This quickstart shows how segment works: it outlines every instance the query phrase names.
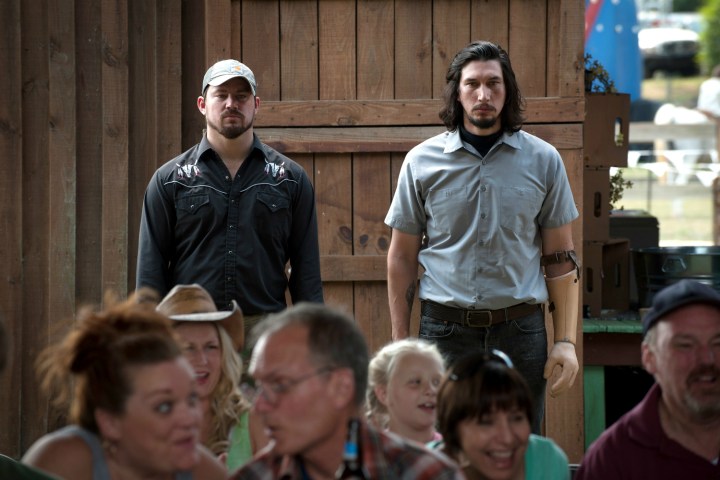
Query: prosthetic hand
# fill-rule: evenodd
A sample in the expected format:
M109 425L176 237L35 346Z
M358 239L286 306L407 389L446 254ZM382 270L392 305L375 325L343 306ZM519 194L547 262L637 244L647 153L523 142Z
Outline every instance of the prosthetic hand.
M557 365L561 367L561 374L557 381L550 387L550 395L554 397L567 391L573 384L579 368L575 347L577 335L577 323L579 296L579 285L578 270L574 268L571 272L557 277L546 278L554 329L554 344L549 354L544 370L544 378L549 379Z

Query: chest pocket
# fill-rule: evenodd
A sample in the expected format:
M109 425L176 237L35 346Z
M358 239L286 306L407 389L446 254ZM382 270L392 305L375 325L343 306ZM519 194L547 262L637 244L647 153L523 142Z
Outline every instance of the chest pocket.
M426 201L426 207L429 212L433 222L428 222L428 234L435 233L431 231L433 227L439 232L447 234L455 234L465 232L470 226L470 218L468 210L468 195L466 187L437 190L430 192Z
M262 240L273 242L284 242L288 237L291 231L292 221L290 203L290 199L282 194L271 192L258 192L256 198L254 209L255 223L254 227Z
M517 234L534 236L536 229L535 220L540 210L542 200L537 191L528 188L508 186L501 188L499 210L500 208L500 223L501 227L508 229Z
M192 215L198 212L203 207L209 204L210 200L208 194L194 194L177 198L176 203L176 207L180 215Z
M267 192L261 192L257 194L257 200L259 205L263 205L269 212L274 213L284 210L289 208L289 199L281 195L276 194Z

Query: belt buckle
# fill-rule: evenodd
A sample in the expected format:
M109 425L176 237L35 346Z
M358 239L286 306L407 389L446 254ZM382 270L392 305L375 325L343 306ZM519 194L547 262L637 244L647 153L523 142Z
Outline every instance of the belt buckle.
M465 314L465 320L466 324L470 327L476 328L481 327L489 327L493 324L492 319L492 310L468 310ZM486 318L486 322L475 323L474 318Z

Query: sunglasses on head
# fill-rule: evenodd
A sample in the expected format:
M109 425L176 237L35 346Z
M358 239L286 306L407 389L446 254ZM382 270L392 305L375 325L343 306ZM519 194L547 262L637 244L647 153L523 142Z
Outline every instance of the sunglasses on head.
M461 360L452 368L452 372L448 378L452 381L459 381L473 376L478 372L481 367L490 362L497 362L509 368L515 368L509 356L500 350L494 348L488 352L468 356Z

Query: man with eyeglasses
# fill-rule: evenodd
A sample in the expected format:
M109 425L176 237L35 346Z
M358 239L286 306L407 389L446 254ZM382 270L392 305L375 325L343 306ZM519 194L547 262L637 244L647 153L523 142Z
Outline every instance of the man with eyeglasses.
M362 410L367 383L369 355L364 336L351 317L324 305L301 303L264 320L254 333L258 337L251 359L249 371L254 380L254 385L243 385L243 391L253 403L254 412L264 425L271 443L256 458L233 474L232 479L333 479L343 463L343 451L350 420L364 417ZM447 457L393 435L379 432L360 419L360 458L369 478L428 479L462 479L462 474Z

